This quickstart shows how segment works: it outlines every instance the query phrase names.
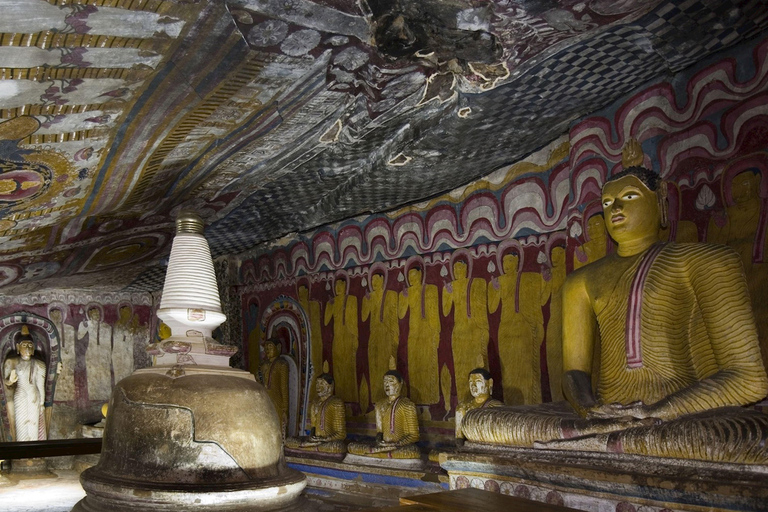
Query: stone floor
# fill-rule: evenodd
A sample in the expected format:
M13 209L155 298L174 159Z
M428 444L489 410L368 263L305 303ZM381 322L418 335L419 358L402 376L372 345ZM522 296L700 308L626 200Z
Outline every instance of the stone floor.
M72 470L63 470L55 469L48 478L24 478L12 473L0 473L0 511L5 512L69 512L72 508L85 494L79 482L79 472ZM350 512L366 508L396 505L398 501L395 496L392 500L374 499L361 495L354 495L319 489L307 488L306 495L318 512Z

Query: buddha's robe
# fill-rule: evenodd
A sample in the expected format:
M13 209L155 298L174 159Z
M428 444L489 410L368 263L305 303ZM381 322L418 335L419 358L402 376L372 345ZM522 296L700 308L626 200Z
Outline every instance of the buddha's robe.
M357 298L353 295L335 297L332 302L325 307L325 325L329 324L333 319L332 362L333 376L337 395L345 402L358 402L357 371L356 359L359 340L358 335L358 305Z
M761 361L755 325L743 272L738 256L726 247L703 244L668 244L650 248L624 273L610 293L593 303L600 335L600 364L597 393L599 402L629 404L636 401L660 405L656 416L666 422L663 427L633 427L633 439L639 439L642 432L658 432L669 443L683 443L692 415L728 406L746 405L761 399L768 391L768 379ZM463 429L468 440L530 447L536 441L571 438L586 434L603 433L611 420L581 418L562 404L525 408L503 408L471 411L465 418ZM719 422L704 414L697 419L699 432L719 430ZM731 460L750 462L739 448L731 446ZM742 409L730 408L718 416L735 417ZM659 455L658 451L638 449L638 454ZM755 430L750 435L765 437L765 430ZM744 439L745 448L756 441ZM717 436L704 436L699 444ZM653 250L655 258L643 258ZM615 421L608 430L618 430ZM708 460L720 460L714 454Z
M438 288L434 285L422 285L417 282L399 294L398 303L398 316L403 319L408 312L408 342L407 349L409 394L417 404L433 404L438 402L440 397L439 393L438 350L441 326L439 317Z
M458 400L465 400L470 391L466 377L477 365L477 358L481 355L483 362L487 360L489 336L488 301L487 283L484 279L478 278L471 279L463 278L453 281L443 289L442 301L443 315L447 317L453 307L453 323L451 337L451 343Z
M396 291L379 289L371 291L370 296L362 298L362 321L369 320L368 363L368 375L376 378L370 378L370 393L373 402L383 399L385 395L381 379L377 377L389 370L390 357L397 357L397 349L399 342L399 327L397 313L398 296Z
M377 430L385 443L392 443L398 445L384 451L377 451L378 445L374 443L350 443L348 447L349 453L377 458L409 459L420 458L420 452L415 443L419 440L419 434L418 419L415 404L407 398L399 397L393 401L383 400L376 403L375 408Z
M278 416L280 420L283 432L285 435L288 418L289 396L289 365L283 358L278 357L272 360L262 363L260 370L260 380L266 389L268 394L274 405Z
M324 400L315 399L310 406L310 422L313 432L312 436L286 439L285 445L288 449L326 453L346 453L346 445L344 441L346 437L346 428L345 409L343 401L335 396L331 396Z

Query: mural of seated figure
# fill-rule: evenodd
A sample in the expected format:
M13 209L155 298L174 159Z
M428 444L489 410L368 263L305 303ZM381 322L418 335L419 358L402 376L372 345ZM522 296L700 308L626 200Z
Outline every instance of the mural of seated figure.
M395 370L390 370L384 374L383 384L386 397L375 404L375 411L377 434L375 442L353 442L348 445L348 450L350 454L368 458L385 459L421 459L421 452L415 443L419 440L419 431L417 411L414 403L406 397L400 396L403 385L403 377ZM355 459L348 456L345 461L351 462Z
M506 445L628 453L721 462L768 464L768 415L738 407L756 402L768 394L768 378L761 359L756 329L741 261L736 253L723 245L658 243L658 230L664 223L664 187L655 172L632 166L609 179L602 189L602 205L609 234L619 246L616 252L568 275L563 290L564 393L569 403L471 410L465 417L461 428L468 441ZM596 393L592 388L593 355L597 334L600 339Z
M455 419L455 435L458 445L464 444L464 435L462 431L462 421L467 412L474 409L498 407L504 404L499 401L491 398L493 383L490 373L484 368L476 368L469 373L469 383L468 385L472 398L459 404L456 410Z
M307 452L317 452L325 454L346 454L346 426L345 409L343 401L333 394L334 390L334 381L332 376L327 372L320 375L316 380L316 389L317 397L310 405L310 414L311 436L292 437L285 440L286 449Z

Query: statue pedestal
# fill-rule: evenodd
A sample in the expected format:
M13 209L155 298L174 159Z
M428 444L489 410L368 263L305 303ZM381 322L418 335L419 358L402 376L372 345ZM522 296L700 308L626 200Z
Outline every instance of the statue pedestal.
M417 471L425 469L426 465L426 461L422 459L393 459L368 457L349 453L344 459L345 464L369 466L382 467L393 469L413 470Z
M399 497L448 490L447 475L438 468L439 473L422 470L394 469L381 466L357 465L316 459L318 458L288 456L286 459L290 467L300 471L307 476L308 485L316 489L325 489L341 492L350 495L364 497L369 500L391 500Z
M473 487L583 510L631 510L641 508L654 512L666 509L679 511L724 510L745 510L768 511L768 466L705 462L701 461L589 452L539 450L524 448L509 448L468 442L462 450L445 451L440 454L440 466L448 472L451 489Z
M46 460L42 458L32 458L28 459L16 459L11 462L11 470L14 474L18 474L22 478L53 478L57 476L48 470Z

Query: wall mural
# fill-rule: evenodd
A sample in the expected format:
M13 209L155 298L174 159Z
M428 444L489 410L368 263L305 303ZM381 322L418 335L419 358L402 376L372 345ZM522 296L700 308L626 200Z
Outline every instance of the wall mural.
M125 300L109 303L93 301L70 292L43 297L49 301L28 305L22 301L0 305L0 337L3 341L0 351L0 360L10 355L13 349L6 335L16 331L21 323L29 324L36 339L48 339L48 344L39 343L38 351L46 360L49 375L46 384L46 407L51 407L51 438L75 438L80 421L98 421L98 413L94 414L109 398L115 383L131 374L135 369L148 366L150 361L145 349L149 341L150 328L155 329L153 307L141 298L135 303ZM10 440L5 395L0 388L0 404L2 408L2 430L5 440ZM56 377L56 365L61 362L61 371Z
M622 167L622 156L639 158L668 180L670 222L659 238L680 242L710 241L729 245L741 255L753 300L764 358L768 363L768 305L762 299L768 286L766 246L768 210L768 39L745 46L734 57L716 61L636 92L605 110L575 123L566 135L524 160L449 194L387 214L359 217L303 235L242 262L240 270L244 330L251 371L273 310L265 307L277 300L296 300L308 322L308 373L316 374L326 360L336 381L336 393L346 402L352 431L370 431L372 404L383 396L380 381L389 356L394 356L429 434L446 435L457 403L466 397L466 374L481 361L495 378L494 396L508 404L533 404L561 399L562 355L560 345L561 290L566 274L613 251L613 243L607 235L600 206L600 188L605 179Z

